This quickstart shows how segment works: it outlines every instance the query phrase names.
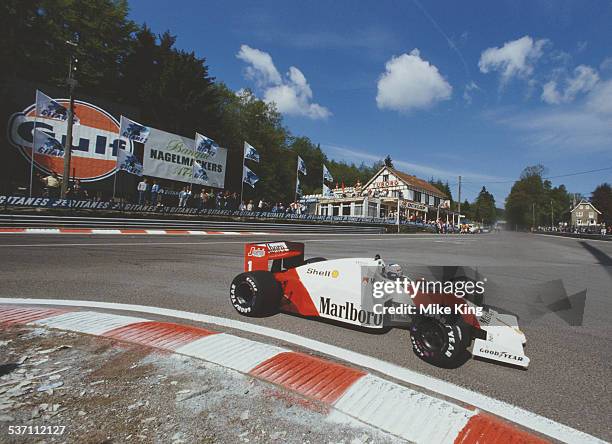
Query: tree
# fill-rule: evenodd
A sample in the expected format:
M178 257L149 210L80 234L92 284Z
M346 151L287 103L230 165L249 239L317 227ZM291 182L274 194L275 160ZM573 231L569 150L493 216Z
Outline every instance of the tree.
M612 224L612 187L607 183L603 183L595 188L595 189L592 193L591 201L596 208L602 213L601 217L606 225Z
M497 216L495 204L495 200L492 194L488 192L484 186L483 186L474 203L472 212L474 220L489 225L493 224L497 220Z
M546 168L540 165L526 167L521 174L520 179L513 184L511 191L506 200L506 219L511 226L523 229L531 227L557 225L560 221L567 220L569 215L570 197L564 185L553 187L551 182L542 178Z
M389 155L388 154L384 160L384 165L391 168L394 168L393 162L391 156Z

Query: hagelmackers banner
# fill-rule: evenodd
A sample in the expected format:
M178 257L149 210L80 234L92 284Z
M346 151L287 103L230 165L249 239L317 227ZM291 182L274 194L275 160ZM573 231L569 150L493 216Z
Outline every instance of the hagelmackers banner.
M227 148L218 148L215 153L196 153L194 149L194 140L152 128L144 149L144 175L191 183L219 188L224 188L224 183L226 166ZM193 165L194 157L206 174L199 174L196 179L192 178Z

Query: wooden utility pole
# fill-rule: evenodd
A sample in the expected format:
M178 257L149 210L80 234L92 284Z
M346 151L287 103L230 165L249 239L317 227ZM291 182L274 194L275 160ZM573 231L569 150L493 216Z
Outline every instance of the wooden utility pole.
M461 185L462 177L460 176L458 176L458 221L457 225L460 225L461 217Z

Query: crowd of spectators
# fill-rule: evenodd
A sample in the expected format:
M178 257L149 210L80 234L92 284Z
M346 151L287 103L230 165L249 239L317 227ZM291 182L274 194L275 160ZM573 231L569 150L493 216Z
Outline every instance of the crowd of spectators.
M203 188L198 192L187 186L183 187L180 191L165 190L158 182L144 179L137 185L138 198L137 202L141 205L152 205L157 207L170 206L177 206L183 208L193 208L201 210L210 209L236 210L245 211L302 214L307 209L297 201L287 204L281 202L271 203L264 200L240 200L239 194L235 192Z
M599 234L603 236L608 235L612 235L612 225L607 226L604 224L597 224L599 225L579 226L568 225L552 226L554 227L546 226L538 226L536 231L545 232L572 233L573 234Z

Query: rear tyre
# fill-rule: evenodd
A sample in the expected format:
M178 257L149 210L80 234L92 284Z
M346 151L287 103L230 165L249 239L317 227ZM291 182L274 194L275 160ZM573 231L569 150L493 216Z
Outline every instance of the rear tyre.
M282 294L282 290L280 285L276 280L271 272L267 271L255 271L242 273L235 277L230 287L230 301L234 307L240 314L251 317L261 317L271 315L278 311Z
M415 354L424 361L435 366L443 368L456 368L464 364L470 356L467 350L471 342L470 330L468 325L461 319L454 321L446 321L428 317L422 317L415 320L410 329L412 347Z

